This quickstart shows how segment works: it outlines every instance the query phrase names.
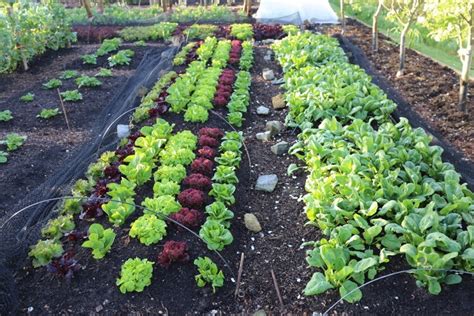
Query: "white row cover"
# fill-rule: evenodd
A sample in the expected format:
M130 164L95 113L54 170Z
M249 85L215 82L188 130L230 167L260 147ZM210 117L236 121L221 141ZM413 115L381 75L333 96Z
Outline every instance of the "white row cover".
M265 23L276 23L295 24L300 25L306 20L312 23L327 24L331 24L338 23L338 18L327 0L260 0L260 5L258 10L254 17L258 22Z

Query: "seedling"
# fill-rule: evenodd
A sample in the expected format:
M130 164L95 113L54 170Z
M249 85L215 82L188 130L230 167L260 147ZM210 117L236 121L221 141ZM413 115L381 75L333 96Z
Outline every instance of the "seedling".
M79 76L81 77L76 78L75 82L78 86L78 88L85 87L97 87L103 84L102 83L102 82L94 77L92 77L85 75Z
M113 76L112 70L110 69L104 68L100 68L99 72L94 76L99 77L109 77Z
M23 102L32 102L34 99L35 95L32 93L30 92L26 94L19 98Z
M60 79L64 79L65 80L77 77L80 74L77 71L73 70L65 70L60 77Z
M59 108L51 108L47 109L42 109L40 113L37 116L38 118L47 119L51 118L55 116L56 116L61 113L59 110Z
M64 101L71 102L77 102L81 100L82 100L82 95L77 89L75 90L71 90L65 91L61 93L61 97L62 97Z
M9 120L13 119L13 117L11 113L13 113L9 110L3 110L5 111L0 111L0 121L4 122L11 121Z
M22 136L16 133L11 133L6 136L5 140L0 141L0 144L6 145L7 147L7 151L13 151L17 149L22 146L24 142L27 138L27 136Z
M58 79L52 79L42 85L45 89L49 89L60 88L58 87L62 86L62 81Z

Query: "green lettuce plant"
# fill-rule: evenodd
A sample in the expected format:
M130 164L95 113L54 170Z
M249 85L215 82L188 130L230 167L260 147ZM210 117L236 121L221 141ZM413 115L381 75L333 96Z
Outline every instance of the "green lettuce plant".
M88 233L88 239L82 245L82 247L88 248L92 249L93 258L98 260L104 258L106 254L110 251L116 236L115 232L110 228L104 229L102 225L97 223L93 223L89 228Z

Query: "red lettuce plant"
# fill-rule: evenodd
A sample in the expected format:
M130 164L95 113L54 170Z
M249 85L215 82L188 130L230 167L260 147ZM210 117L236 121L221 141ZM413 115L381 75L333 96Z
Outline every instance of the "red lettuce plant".
M212 128L206 127L208 128L201 128L199 131L199 136L208 136L216 139L220 139L224 136L224 132L221 129L217 128Z
M196 189L187 189L181 192L178 196L178 200L183 207L193 208L196 209L201 209L204 204L205 197L204 192Z
M210 176L213 173L214 163L210 160L206 158L199 157L194 160L191 165L191 171L194 173L199 173Z
M217 153L215 149L212 148L207 146L203 146L203 147L199 149L197 153L199 157L207 158L208 159L212 160L216 157Z
M164 245L163 251L159 254L158 259L158 263L163 267L167 268L174 262L185 262L189 260L189 254L187 253L188 249L186 242L172 241L167 241Z
M183 184L187 187L204 191L207 191L211 189L212 183L211 179L208 177L199 173L193 173L187 177L183 180Z
M180 208L182 209L178 212L171 215L170 218L171 219L189 228L195 227L199 227L201 225L203 218L203 214L199 211L194 209L186 208Z
M58 275L64 277L69 280L74 276L74 273L80 270L81 266L75 258L74 260L74 253L70 251L65 253L60 257L54 260L47 265L47 271Z
M216 139L206 135L202 135L199 139L199 146L203 147L206 146L215 148L219 146L219 140Z

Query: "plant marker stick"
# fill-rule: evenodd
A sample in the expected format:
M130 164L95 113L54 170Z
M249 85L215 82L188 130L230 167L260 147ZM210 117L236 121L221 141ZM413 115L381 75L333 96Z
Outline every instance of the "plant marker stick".
M237 279L237 283L235 292L234 296L236 297L238 294L240 286L241 278L241 277L243 270L244 256L245 256L243 252L242 251L241 256L240 262Z
M63 111L63 112L67 126L68 130L70 130L70 127L66 111L61 95L59 89L57 89L57 91L60 101Z
M278 283L274 272L272 268L271 271L271 273L275 289L281 306L282 309L284 306L280 291Z

